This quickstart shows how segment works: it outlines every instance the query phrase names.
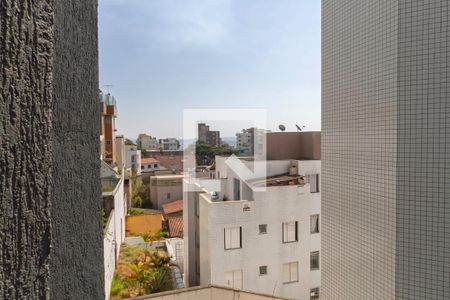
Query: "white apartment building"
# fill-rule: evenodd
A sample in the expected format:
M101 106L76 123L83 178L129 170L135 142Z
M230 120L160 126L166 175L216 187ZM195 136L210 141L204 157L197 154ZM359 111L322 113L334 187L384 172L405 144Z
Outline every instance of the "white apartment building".
M142 174L141 173L141 151L137 149L137 145L125 145L125 168L129 168L135 173L138 175Z
M180 142L175 138L167 138L165 139L160 139L159 142L160 146L159 144L160 149L165 150L178 150L180 146Z
M158 150L159 148L159 144L157 139L156 138L146 134L142 133L138 136L137 140L137 144L140 149L145 150Z
M263 154L263 144L264 146L266 141L265 137L266 133L269 133L270 131L262 129L252 128L247 129L243 129L241 133L236 133L236 148L239 152L240 155L259 155Z
M257 173L254 179L245 182L225 164L225 157L216 157L216 178L220 178L220 191L209 190L207 181L194 183L200 190L196 192L185 192L184 198L185 254L185 280L188 285L206 285L211 284L296 299L319 299L321 281L320 268L320 216L321 210L320 181L320 160L279 160L267 161L266 176L259 179ZM265 187L267 191L255 191L256 187ZM249 167L253 162L242 160Z

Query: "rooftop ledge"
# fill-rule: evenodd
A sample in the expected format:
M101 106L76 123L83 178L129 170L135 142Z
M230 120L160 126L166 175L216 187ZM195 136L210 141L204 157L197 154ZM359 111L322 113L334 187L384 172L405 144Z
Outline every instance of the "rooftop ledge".
M231 300L243 298L250 300L274 300L272 299L288 300L288 298L284 298L271 295L264 294L243 290L238 290L227 287L225 287L214 285L209 285L205 286L201 286L179 289L170 291L146 295L134 298L132 299L140 300L151 299L158 300L187 299L210 300L214 300L218 299L225 300Z

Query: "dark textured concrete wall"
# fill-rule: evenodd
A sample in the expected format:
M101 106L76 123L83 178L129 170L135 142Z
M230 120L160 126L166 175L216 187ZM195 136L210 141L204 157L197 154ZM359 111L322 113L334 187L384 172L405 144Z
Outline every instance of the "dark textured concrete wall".
M97 97L98 91L97 34L97 1L55 1L1 0L0 5L0 59L1 63L0 80L0 299L104 299L102 234L100 213L99 150L98 134L99 130Z

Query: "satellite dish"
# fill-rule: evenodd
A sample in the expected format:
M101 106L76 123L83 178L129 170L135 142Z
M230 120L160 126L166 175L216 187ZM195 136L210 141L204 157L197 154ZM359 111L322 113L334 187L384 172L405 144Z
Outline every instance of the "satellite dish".
M301 127L296 124L295 125L298 131L299 132L303 131L304 128L305 130L305 126L303 126Z
M279 130L283 132L287 129L286 128L284 125L280 124L278 128L281 129Z

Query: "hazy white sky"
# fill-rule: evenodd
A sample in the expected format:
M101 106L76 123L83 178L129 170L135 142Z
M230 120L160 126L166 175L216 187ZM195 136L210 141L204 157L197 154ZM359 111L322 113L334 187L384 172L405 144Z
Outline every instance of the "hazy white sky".
M118 132L134 139L142 131L161 138L183 136L182 126L183 108L266 108L268 112L268 129L276 130L279 124L285 124L288 130L295 130L295 124L306 125L306 130L320 130L320 0L114 0L99 0L100 89L106 84L112 84L111 92L116 96L118 103L118 115L117 122ZM221 122L212 130L220 130L223 136L232 136L243 128L241 123Z

